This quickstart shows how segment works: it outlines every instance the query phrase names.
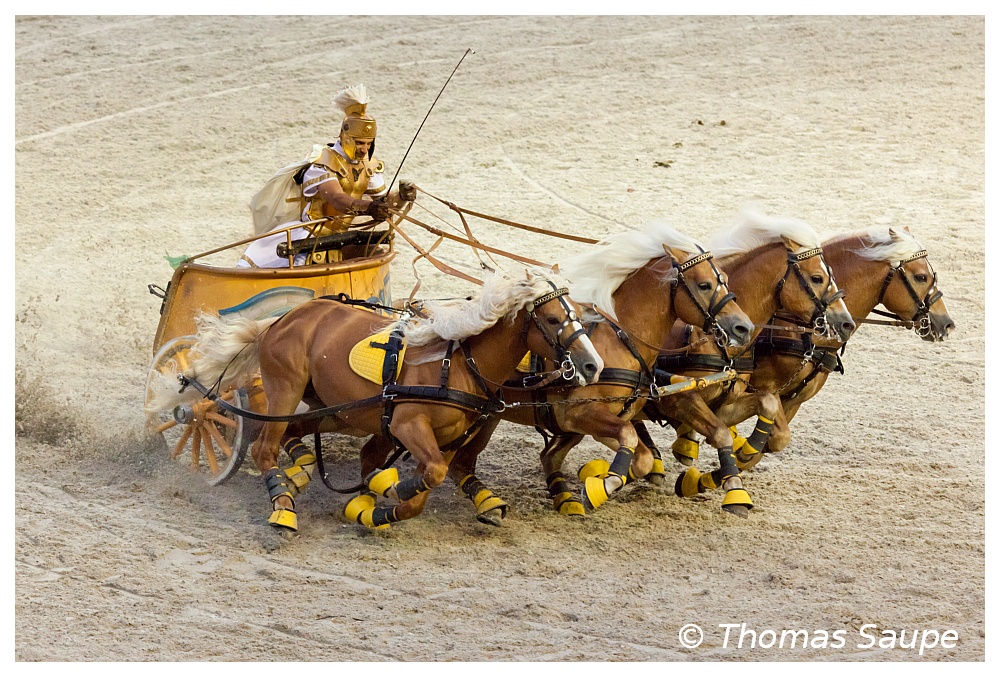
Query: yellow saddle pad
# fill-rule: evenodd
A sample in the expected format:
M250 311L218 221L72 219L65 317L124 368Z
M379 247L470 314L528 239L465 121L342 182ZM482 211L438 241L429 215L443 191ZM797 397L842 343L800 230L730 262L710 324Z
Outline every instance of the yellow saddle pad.
M524 357L518 365L516 370L521 373L531 373L531 355L530 350Z
M385 344L389 341L390 332L386 332L372 335L358 342L352 349L349 355L349 363L353 371L360 376L382 386L382 374L383 366L387 353L384 349L372 346L371 342ZM401 350L400 348L395 377L398 377L406 349L405 339Z

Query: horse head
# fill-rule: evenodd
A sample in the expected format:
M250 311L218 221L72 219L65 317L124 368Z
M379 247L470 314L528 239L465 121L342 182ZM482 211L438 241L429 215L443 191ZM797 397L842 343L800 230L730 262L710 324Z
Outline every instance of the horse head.
M943 294L937 287L938 279L927 258L927 250L921 249L891 267L882 285L878 301L891 312L912 322L916 333L924 340L933 342L942 341L948 336L955 326L943 299ZM905 239L891 227L888 233L892 242L901 242ZM904 230L909 236L909 228Z
M739 347L745 346L753 337L754 325L736 302L736 295L729 290L727 277L716 266L711 252L703 250L694 254L663 245L666 257L673 268L665 274L671 278L671 303L678 319L702 329L706 334L714 334L720 347L730 346ZM678 289L684 290L682 294L677 294Z
M527 270L527 281L535 287L536 295L524 306L532 322L527 327L527 343L533 353L549 357L562 366L564 378L574 380L579 386L596 382L604 365L603 360L594 347L579 319L578 308L568 297L568 287L556 283L550 276Z
M787 252L787 271L775 291L778 309L799 319L807 320L816 334L828 338L835 338L845 343L855 330L856 325L843 300L844 293L838 289L831 270L823 257L822 247L804 247L786 236L781 236Z

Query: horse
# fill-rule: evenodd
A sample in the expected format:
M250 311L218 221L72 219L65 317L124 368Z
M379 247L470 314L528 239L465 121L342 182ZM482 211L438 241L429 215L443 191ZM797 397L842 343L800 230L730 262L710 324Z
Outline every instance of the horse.
M475 461L500 419L554 432L540 454L549 495L556 510L565 515L582 515L604 503L611 494L627 482L646 475L653 469L653 459L648 451L636 453L638 441L629 419L641 410L654 385L651 368L668 330L678 318L697 324L725 345L743 346L752 338L754 326L737 304L709 251L663 222L652 222L642 231L631 231L611 236L583 254L558 263L559 271L572 279L570 297L584 305L589 334L605 363L598 383L580 387L557 383L529 391L512 383L504 386L503 397L507 402L531 396L529 406L512 406L491 417L493 422L458 452L448 473L475 506L478 521L498 526L506 513L506 503L494 496L475 475ZM585 435L590 435L616 452L614 460L586 482L580 501L570 492L561 469L567 451Z
M418 462L414 476L400 482L394 466L366 478L367 491L348 503L347 516L369 528L379 528L420 515L431 490L442 483L455 450L476 432L491 411L504 408L495 386L512 374L523 355L531 349L560 362L566 357L578 383L595 381L604 365L566 297L567 289L556 275L528 269L523 277L488 275L478 298L425 304L430 313L425 317L409 316L395 322L332 298L304 302L281 317L257 321L203 316L186 378L222 384L246 382L258 369L267 399L267 421L251 452L262 477L273 509L267 523L288 533L299 530L294 498L304 487L288 477L310 475L316 459L293 459L296 465L283 472L277 466L280 443L299 402L330 408L314 431L389 438L407 449ZM385 349L390 368L382 367L383 383L373 382L353 370L350 355L354 346ZM394 506L376 506L375 494L396 502ZM400 356L400 344L405 341L407 350Z
M945 340L955 326L938 287L938 278L927 258L927 251L906 227L902 231L891 228L877 227L868 230L834 236L823 242L823 253L846 293L845 302L853 317L862 321L881 304L897 319L911 323L916 334L925 341L938 342ZM830 372L844 371L838 354L844 348L845 342L816 339L790 330L767 329L757 338L754 348L755 368L749 382L749 391L777 393L781 397L773 428L765 446L737 450L737 463L742 468L752 468L766 452L778 452L790 442L789 423L803 404L817 394L826 383ZM732 404L726 415L733 425L753 416L759 406L752 392L747 393Z

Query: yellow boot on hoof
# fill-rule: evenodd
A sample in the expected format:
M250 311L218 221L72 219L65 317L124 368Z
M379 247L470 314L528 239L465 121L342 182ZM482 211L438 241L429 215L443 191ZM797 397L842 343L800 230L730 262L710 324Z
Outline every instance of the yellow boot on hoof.
M560 514L568 516L585 516L586 512L583 504L575 500L566 500L558 508Z
M586 477L583 495L583 503L585 507L591 510L595 510L605 503L608 499L608 495L603 478L593 477Z
M753 508L753 502L748 492L743 489L730 489L724 498L722 508L724 510L740 517L747 518L749 510Z
M702 474L696 467L692 467L679 475L675 483L675 494L680 497L691 497L699 494L699 481Z
M344 513L346 518L352 522L356 522L360 514L366 510L372 510L375 506L375 498L369 494L362 494L352 499L345 507Z
M610 463L603 459L594 459L583 465L578 472L578 476L581 481L585 482L590 478L600 478L606 476L610 467Z
M656 486L662 486L665 481L665 468L662 459L654 458L652 469L645 477L647 481Z
M297 515L293 510L281 508L273 511L268 521L269 525L289 530L293 532L298 531L297 520Z
M671 449L676 460L686 466L691 466L698 457L699 453L699 443L685 437L679 437L673 443Z
M390 467L378 473L371 478L368 483L369 489L378 495L385 496L388 491L398 482L398 470L394 467Z

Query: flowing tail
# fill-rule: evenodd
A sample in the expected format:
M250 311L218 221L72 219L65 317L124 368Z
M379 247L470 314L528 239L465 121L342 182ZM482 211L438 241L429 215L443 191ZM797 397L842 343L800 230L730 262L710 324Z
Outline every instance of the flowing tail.
M274 317L258 320L253 320L235 316L224 317L201 314L196 320L197 327L196 342L189 354L190 367L183 371L184 376L195 379L207 387L213 386L221 378L220 391L234 384L248 382L259 369L259 336L280 318ZM201 399L202 395L194 388L186 388L182 393L177 378L178 369L166 369L152 376L147 401L146 410L150 412L168 411L181 404L189 404Z

